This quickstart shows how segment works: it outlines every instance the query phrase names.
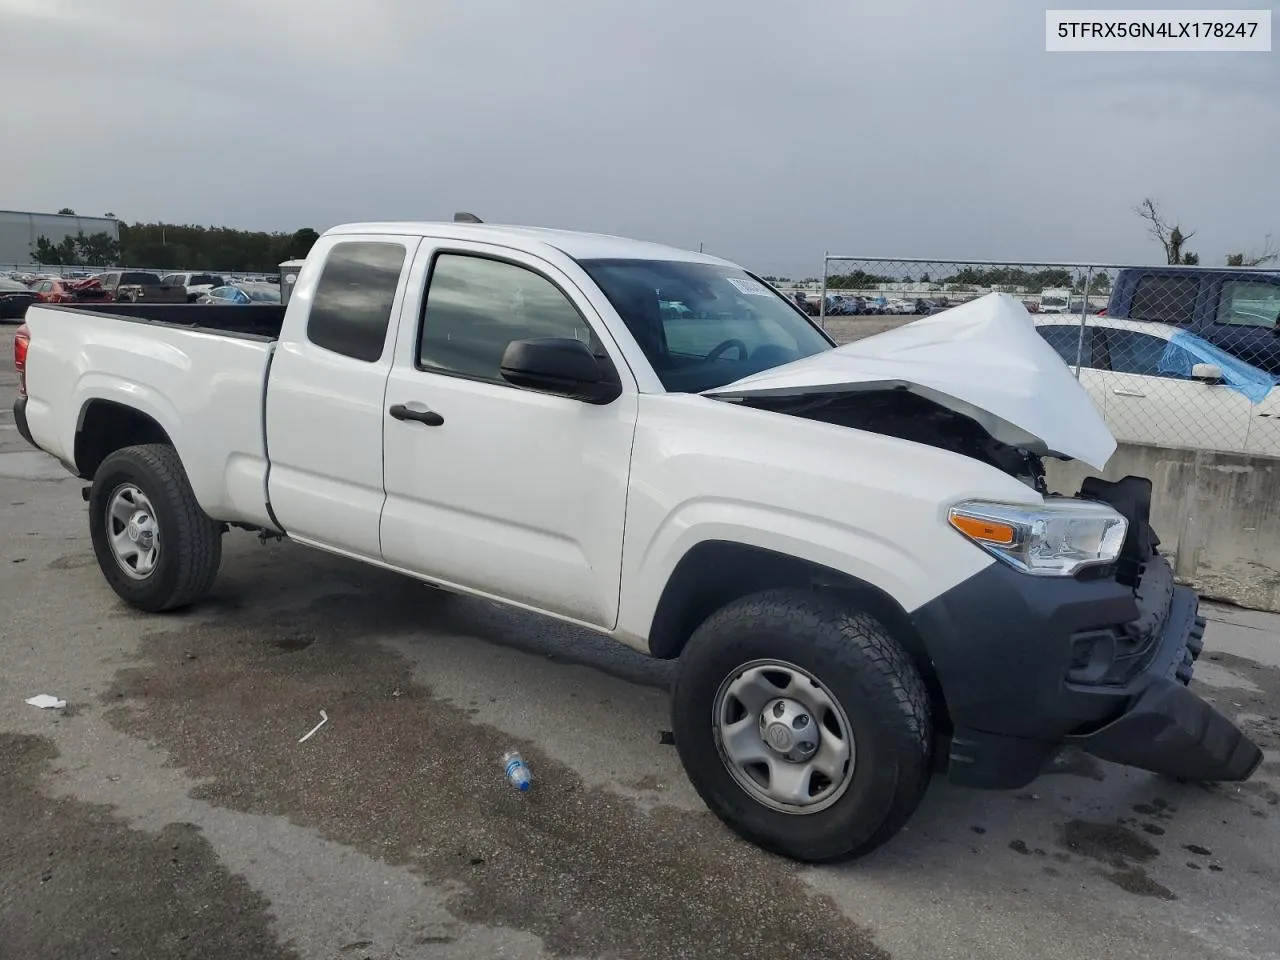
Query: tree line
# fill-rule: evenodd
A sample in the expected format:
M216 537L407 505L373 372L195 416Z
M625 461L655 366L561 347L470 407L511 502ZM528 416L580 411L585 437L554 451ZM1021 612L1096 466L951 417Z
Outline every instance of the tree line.
M1014 267L979 267L969 266L960 269L946 276L933 277L927 272L916 278L874 274L860 269L849 273L833 275L828 278L828 287L834 289L877 289L889 284L919 282L946 285L953 290L976 290L980 288L1005 287L1020 288L1033 292L1056 288L1070 289L1077 293L1084 293L1085 276L1066 269L1054 268L1031 270ZM1110 277L1100 272L1089 281L1089 293L1104 293L1110 289Z
M305 227L291 233L237 230L233 228L119 221L119 241L106 232L69 236L55 243L44 236L39 237L30 252L35 262L46 265L101 267L106 266L146 267L162 270L219 270L231 272L274 272L282 261L304 258L320 236L313 228ZM60 214L75 215L73 210L64 207Z

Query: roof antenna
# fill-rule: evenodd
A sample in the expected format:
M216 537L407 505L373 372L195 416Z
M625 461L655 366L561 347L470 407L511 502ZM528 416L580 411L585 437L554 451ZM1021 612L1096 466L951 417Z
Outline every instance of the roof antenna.
M468 212L456 212L453 217L453 222L464 223L474 223L479 224L484 222L477 216Z

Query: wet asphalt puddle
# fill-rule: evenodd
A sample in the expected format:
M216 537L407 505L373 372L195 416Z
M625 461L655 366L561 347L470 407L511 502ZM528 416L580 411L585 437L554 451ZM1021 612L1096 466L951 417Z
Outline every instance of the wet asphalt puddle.
M535 934L553 955L628 957L885 957L867 928L852 921L812 885L812 873L740 842L708 813L652 806L585 783L572 767L543 754L536 745L479 723L473 711L431 694L432 632L469 636L547 657L524 622L507 623L483 607L380 572L304 564L240 591L224 585L190 616L143 618L123 607L111 614L157 631L143 638L136 663L120 672L106 698L110 723L166 750L173 764L201 784L192 795L226 809L278 816L393 865L410 867L432 888L455 890L448 909L460 921L514 928ZM1223 653L1205 657L1231 674L1233 686L1197 686L1271 752L1267 766L1249 783L1202 787L1157 780L1119 804L1109 779L1118 769L1069 750L1027 792L1012 796L940 789L905 836L875 856L896 860L895 845L941 844L998 862L1034 864L1052 882L1088 882L1101 897L1118 888L1130 897L1194 901L1195 886L1178 878L1229 875L1243 866L1217 856L1213 830L1201 831L1209 804L1222 804L1222 815L1260 825L1277 813L1280 733L1272 713L1280 701L1280 672ZM661 686L667 666L588 653L580 661L634 682ZM535 790L523 796L502 784L497 757L514 744L533 765ZM303 582L340 592L315 603L275 607L265 594L287 600ZM1051 802L1043 812L1002 825L997 811L1041 807L1036 790ZM258 904L235 913L255 917L255 935L266 936L269 904ZM331 720L304 744L297 743L323 708ZM383 641L412 641L412 661ZM79 554L58 559L58 570L78 567ZM286 956L275 945L255 955ZM636 789L653 786L638 770ZM989 809L991 820L968 818Z
M648 811L606 789L588 786L570 767L543 754L533 742L515 742L535 771L535 790L522 795L502 783L497 759L514 738L484 725L414 681L413 665L371 637L413 637L422 644L422 624L441 619L454 599L397 578L372 577L359 595L337 595L291 612L263 615L229 602L214 621L193 620L142 640L138 665L122 670L107 697L109 722L168 751L173 763L201 784L192 795L230 810L279 815L384 861L414 869L426 884L458 888L448 907L459 920L517 928L539 936L550 953L563 956L739 958L744 956L886 958L867 932L803 882L797 866L737 840L710 815L658 806ZM331 720L305 743L298 743L323 708Z
M1241 728L1264 750L1275 756L1280 756L1280 669L1258 664L1250 660L1224 652L1210 651L1203 656L1214 666L1227 670L1239 680L1239 685L1225 688L1197 687L1198 692L1212 701L1221 711L1234 718ZM1272 774L1280 772L1280 768L1273 760L1269 770Z
M0 918L0 956L17 959L91 957L148 960L213 957L223 960L296 960L296 954L274 940L268 903L239 875L227 871L195 825L174 822L157 833L132 829L108 807L67 797L50 798L39 787L58 755L49 739L0 733Z

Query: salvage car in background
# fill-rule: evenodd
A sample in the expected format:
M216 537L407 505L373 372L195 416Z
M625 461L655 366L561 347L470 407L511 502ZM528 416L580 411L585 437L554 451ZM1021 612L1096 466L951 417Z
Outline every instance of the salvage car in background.
M197 303L206 304L239 305L281 303L281 294L279 288L268 284L244 282L215 287L197 299Z
M45 279L35 281L31 287L37 301L43 303L65 303L110 301L111 297L102 287L96 276L84 279Z
M1119 442L1280 456L1280 390L1276 389L1276 376L1231 354L1183 328L1165 324L1089 316L1083 330L1078 319L1041 315L1035 318L1037 330L1072 368L1080 359L1080 380Z
M21 320L25 314L27 307L37 299L34 291L18 281L0 275L0 320Z

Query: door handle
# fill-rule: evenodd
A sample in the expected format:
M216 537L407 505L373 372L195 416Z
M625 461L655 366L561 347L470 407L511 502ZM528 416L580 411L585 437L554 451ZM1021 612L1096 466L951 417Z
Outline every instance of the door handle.
M441 426L444 422L444 418L437 412L430 410L415 410L404 404L394 404L389 408L388 412L391 417L400 421L412 421L421 423L428 426Z
M1113 389L1113 393L1120 396L1137 397L1146 397L1145 393L1141 391L1118 387Z

